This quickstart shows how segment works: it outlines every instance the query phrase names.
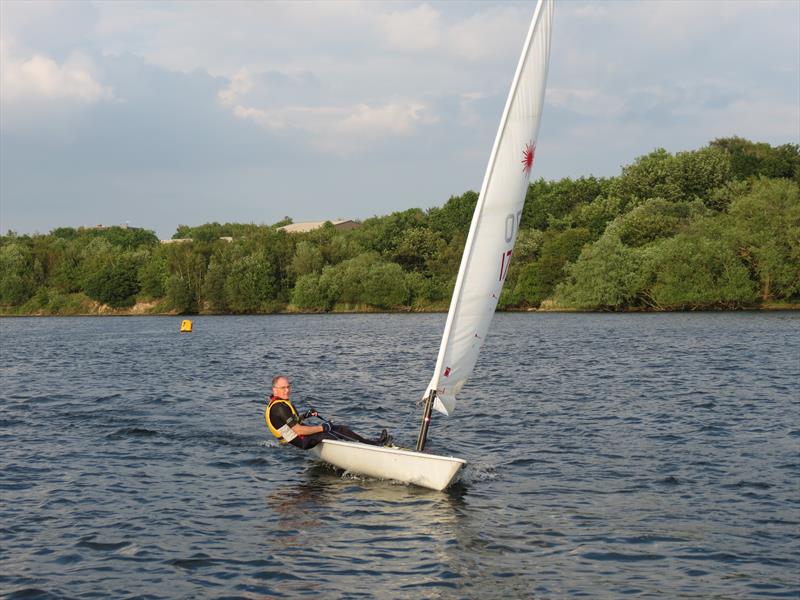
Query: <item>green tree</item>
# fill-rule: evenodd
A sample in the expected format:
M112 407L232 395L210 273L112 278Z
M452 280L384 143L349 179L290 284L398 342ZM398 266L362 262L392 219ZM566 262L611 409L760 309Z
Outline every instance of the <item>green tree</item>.
M478 193L471 190L459 196L453 196L440 208L431 208L428 212L428 222L430 229L439 233L445 241L449 241L458 234L465 238L470 226L478 199Z
M37 288L34 275L35 270L32 258L29 251L21 244L14 242L0 246L0 304L11 305L21 305L33 295Z
M212 257L207 271L205 276L202 290L203 298L208 304L211 310L219 312L225 312L229 310L228 302L225 289L226 282L230 273L230 258L229 253L223 252L219 252Z
M62 236L54 239L53 244L60 249L58 259L50 274L49 284L65 293L74 293L82 290L82 253L81 242L73 237Z
M650 251L655 258L656 279L648 295L653 306L663 309L689 309L718 307L733 308L749 305L756 297L756 290L746 268L739 260L732 248L723 240L690 233L685 233L661 241Z
M338 231L331 222L326 222L323 226L306 234L298 235L299 242L296 252L300 252L299 245L304 242L308 243L312 247L318 249L322 256L323 264L335 264L354 257L364 252L364 248L359 240L362 235L359 231Z
M564 266L563 262L552 257L546 257L523 265L514 281L507 281L500 299L501 308L524 305L536 307L549 296L560 279L552 274L561 272Z
M50 235L56 238L66 240L74 240L78 236L78 232L75 228L69 227L58 227L60 228L53 229L50 233Z
M503 300L517 304L524 304L534 306L538 306L542 301L551 296L557 284L565 278L565 266L578 258L584 245L591 240L591 234L587 228L574 228L562 232L554 231L545 232L541 252L541 256L536 260L523 266L516 283Z
M432 260L443 251L446 245L440 234L429 229L420 227L406 230L399 238L393 256L394 260L407 270L429 272Z
M359 241L346 232L336 232L325 246L321 247L324 260L329 264L337 264L341 262L355 257L365 252Z
M517 263L525 263L533 261L539 257L544 243L545 232L535 229L520 229L513 252L514 261Z
M402 268L397 263L374 263L369 269L364 280L363 301L372 306L383 308L391 308L406 304L409 299L409 289L406 283L406 275Z
M289 293L293 286L295 277L291 268L293 258L295 254L295 239L283 230L277 230L270 227L259 227L242 238L240 246L247 254L260 256L259 261L272 270L269 275L270 297L270 303L289 301Z
M621 175L610 183L608 195L620 199L623 207L630 208L650 198L665 198L671 200L679 200L682 196L681 190L673 175L676 169L676 158L663 148L659 148L647 155L642 156L636 159L633 164L623 167Z
M114 226L101 229L82 230L80 233L92 237L106 240L112 245L127 250L132 250L144 246L156 246L159 242L158 238L153 231L143 229Z
M192 282L183 276L179 272L175 272L168 277L166 285L166 297L169 304L172 308L180 314L192 314L197 312L198 308L198 299L196 291Z
M113 307L121 307L130 306L135 303L135 297L139 290L138 272L139 262L134 254L130 252L115 252L108 261L101 264L87 274L85 281L85 290L88 296L98 301Z
M160 248L156 248L155 250L149 253L139 269L138 274L139 284L141 293L152 298L162 298L166 293L166 283L168 275L167 263L163 253Z
M103 274L110 270L115 258L119 251L114 249L113 247L106 239L98 237L93 237L83 248L81 252L80 263L80 277L81 283L80 287L86 291L87 295L93 297L92 293L88 291L91 287L96 293L100 286L104 286L103 279Z
M625 213L625 203L619 198L615 196L601 196L591 203L577 206L573 214L573 221L575 226L587 228L592 234L593 239L598 239L602 235L609 223L621 215Z
M710 143L710 147L724 151L730 158L733 177L740 179L763 176L774 178L781 178L794 179L795 183L800 184L800 146L796 144L787 144L777 147L773 147L766 143L755 143L740 137L717 138Z
M582 309L594 309L617 310L637 305L642 294L649 288L652 272L651 258L646 250L633 248L624 245L617 236L607 232L600 240L585 248L576 262L566 267L567 277L556 288L555 298L558 305Z
M732 180L713 190L710 194L706 204L710 209L720 212L727 211L729 207L736 199L745 195L751 190L752 186L751 181Z
M546 230L552 223L561 222L567 223L571 220L570 215L578 207L590 204L607 193L609 180L590 176L576 179L567 178L557 181L547 182L543 178L531 183L527 191L521 224L521 229L532 228Z
M662 238L672 237L693 218L704 213L704 205L699 202L692 203L684 202L675 203L658 198L654 198L643 203L617 219L615 226L616 234L625 245L635 247L640 247Z
M220 240L221 237L227 236L231 236L231 231L229 227L226 227L217 222L214 222L194 227L189 231L187 237L189 237L196 243L200 243L213 244Z
M668 179L674 182L679 191L677 196L670 197L666 199L676 202L687 202L698 199L709 205L713 191L732 179L732 169L730 157L722 150L712 147L708 147L697 151L683 152L677 154L674 159L674 171L670 173Z
M421 210L416 208L400 212L396 212L384 217L375 217L364 221L361 227L351 232L355 239L359 241L360 245L367 250L375 251L382 255L391 256L406 230L413 228L427 227L428 216Z
M768 301L774 298L789 298L800 294L800 196L797 183L784 179L770 179L762 178L755 182L750 193L734 201L729 210L733 222L731 231L738 252L760 284L762 300Z
M236 260L231 266L230 271L225 283L225 296L228 307L235 313L252 313L266 309L271 301L276 299L277 286L273 265L265 252L259 252Z
M331 310L340 299L342 294L342 289L345 287L341 280L340 273L343 269L343 262L335 266L328 265L324 267L317 282L317 293L320 303L325 310ZM360 292L358 290L350 296L355 296Z
M322 310L329 310L331 307L320 286L320 275L316 273L307 273L298 278L293 291L292 298L292 304L301 309Z
M331 307L337 303L357 304L365 302L364 295L364 284L371 265L381 262L380 256L374 252L368 252L334 266L323 269L319 282L323 296Z
M197 311L201 304L201 293L203 286L206 269L206 259L204 255L196 252L193 242L166 245L161 248L169 275L167 279L166 293L169 304L180 313L192 313Z
M280 220L272 225L273 228L279 228L285 226L290 225L294 223L292 218L288 216L284 216L283 219Z
M301 241L297 244L294 256L291 262L291 270L297 278L307 274L320 273L325 263L321 249L309 241Z
M719 148L711 147L695 151L678 153L674 156L662 148L636 159L634 163L623 168L622 174L610 183L608 195L620 199L626 209L638 205L651 198L660 198L673 202L687 202L699 199L707 203L713 190L729 181L733 176L730 156Z
M458 231L444 247L440 245L438 253L428 261L427 269L431 276L442 281L446 281L451 279L455 280L461 263L466 242L466 235Z
M415 308L425 309L436 308L444 308L451 297L455 282L456 275L446 278L435 276L427 276L417 272L406 273L406 285L408 289L411 303Z

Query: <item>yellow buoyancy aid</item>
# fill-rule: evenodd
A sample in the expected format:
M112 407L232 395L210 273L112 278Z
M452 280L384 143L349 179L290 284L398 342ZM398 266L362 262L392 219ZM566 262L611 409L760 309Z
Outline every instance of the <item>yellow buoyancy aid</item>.
M270 417L270 412L273 407L282 403L287 405L295 418L299 421L299 416L295 408L289 400L280 399L272 397L265 411L265 417L266 423L270 431L275 437L279 439L282 444L293 440L297 435L293 432L288 424L284 424L281 428L277 429L273 426Z

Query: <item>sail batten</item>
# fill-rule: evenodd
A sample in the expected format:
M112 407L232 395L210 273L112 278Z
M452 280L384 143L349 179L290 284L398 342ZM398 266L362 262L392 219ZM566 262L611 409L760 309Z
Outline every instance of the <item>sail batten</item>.
M455 398L471 374L492 319L511 260L534 159L547 75L553 10L553 0L538 1L512 83L489 160L467 239L433 375L424 396L435 390L436 398L433 408L445 414L451 414L455 406Z

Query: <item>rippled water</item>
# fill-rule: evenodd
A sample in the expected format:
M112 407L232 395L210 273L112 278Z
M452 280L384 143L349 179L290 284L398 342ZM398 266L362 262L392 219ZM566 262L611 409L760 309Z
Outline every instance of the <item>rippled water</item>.
M445 315L197 317L194 334L179 334L177 317L0 319L2 359L0 401L0 588L8 598L125 597L538 598L590 597L739 598L800 597L800 314L711 313L707 314L500 314L454 417L434 417L428 450L469 460L461 482L443 493L393 483L343 476L294 449L277 447L263 423L264 396L274 372L290 374L294 400L370 436L387 426L401 444L413 445L420 414L414 403L431 376Z

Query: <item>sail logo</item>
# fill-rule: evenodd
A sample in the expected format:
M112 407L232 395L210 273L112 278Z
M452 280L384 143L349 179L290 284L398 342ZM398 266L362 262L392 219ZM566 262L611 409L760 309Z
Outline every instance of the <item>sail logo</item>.
M529 142L526 146L523 152L523 158L521 162L523 165L523 172L525 176L529 178L533 163L535 154L536 147L536 143Z

